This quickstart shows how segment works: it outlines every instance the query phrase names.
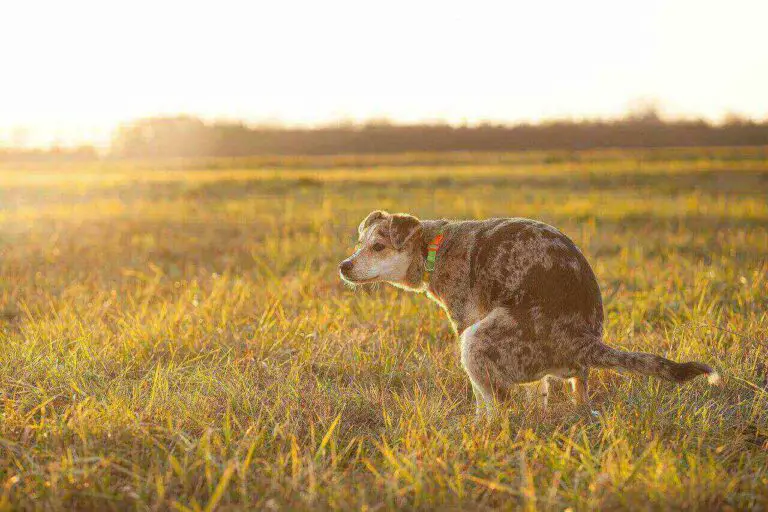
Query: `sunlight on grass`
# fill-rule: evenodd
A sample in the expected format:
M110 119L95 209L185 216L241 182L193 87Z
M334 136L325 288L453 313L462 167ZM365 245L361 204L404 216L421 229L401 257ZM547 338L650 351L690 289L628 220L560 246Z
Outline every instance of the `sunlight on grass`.
M578 154L430 155L262 159L243 161L103 163L88 169L0 169L0 369L3 405L0 427L0 507L84 509L343 508L478 509L503 506L533 509L760 509L768 506L768 370L765 366L768 331L768 161L748 148L739 160L732 149L658 152L591 152ZM649 379L593 371L593 399L600 412L599 423L585 422L555 386L550 412L537 411L515 394L514 407L492 424L475 424L471 389L459 364L458 349L442 311L426 299L384 287L351 291L338 282L336 265L350 250L358 221L375 208L410 212L423 217L529 216L554 224L575 240L593 264L606 299L606 341L622 348L711 363L725 376L723 388L708 388L703 381L677 387Z

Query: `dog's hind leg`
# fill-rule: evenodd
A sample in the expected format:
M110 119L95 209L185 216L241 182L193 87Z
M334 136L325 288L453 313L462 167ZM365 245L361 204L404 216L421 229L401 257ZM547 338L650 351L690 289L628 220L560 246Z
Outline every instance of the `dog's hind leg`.
M585 368L580 370L576 376L570 379L572 390L574 394L573 399L574 404L578 407L591 419L597 418L598 414L596 411L592 410L589 395L588 381L589 369Z
M497 349L493 347L480 321L464 330L460 337L461 347L461 362L471 381L476 403L476 415L481 416L484 412L490 416L494 411L495 405L499 398L494 391L498 387L499 371L496 354Z
M585 405L589 406L588 383L588 370L581 370L578 374L570 379L571 388L573 392L573 402L577 405Z
M532 384L525 386L526 393L529 401L537 404L545 410L548 404L549 386L548 377L545 377Z
M486 414L491 415L494 410L494 398L487 389L481 387L482 382L476 384L475 380L470 377L472 387L475 400L476 408L475 413L478 418L485 412Z
M483 412L492 413L497 402L507 399L510 387L515 384L530 382L534 379L527 370L535 359L541 356L530 341L520 337L521 328L511 312L504 308L496 308L486 317L464 330L461 335L461 362L471 381L478 406L478 415Z

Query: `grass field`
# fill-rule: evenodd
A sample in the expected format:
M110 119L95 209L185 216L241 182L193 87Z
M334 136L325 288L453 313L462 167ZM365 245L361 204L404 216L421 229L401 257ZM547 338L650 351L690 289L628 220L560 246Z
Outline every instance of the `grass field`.
M419 155L118 163L3 166L0 177L0 508L186 510L277 509L451 509L522 508L527 510L600 509L766 510L768 503L768 292L768 149L760 148L491 155ZM592 396L600 421L585 422L556 385L548 413L529 407L522 392L502 418L489 425L475 423L472 394L444 313L426 298L385 287L352 291L339 283L337 265L351 250L359 220L377 208L435 217L530 216L556 225L580 246L596 271L606 303L606 341L619 347L712 364L723 374L724 387L709 388L703 378L679 387L652 379L593 371Z

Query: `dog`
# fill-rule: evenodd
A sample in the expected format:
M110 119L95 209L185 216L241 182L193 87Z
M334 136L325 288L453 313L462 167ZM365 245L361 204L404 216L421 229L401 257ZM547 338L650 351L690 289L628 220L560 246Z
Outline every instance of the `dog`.
M421 220L411 215L377 210L370 213L358 226L359 240L355 252L339 264L340 277L349 284L385 282L412 292L423 292L445 310L460 342L462 365L469 377L477 405L477 414L492 413L496 404L505 399L513 384L530 384L543 406L547 403L549 376L570 380L575 402L591 412L588 390L589 368L627 370L681 384L703 373L713 385L721 380L714 368L699 362L678 363L653 354L623 351L602 342L604 314L601 293L595 274L583 254L565 234L545 223L525 218L495 218L477 221Z

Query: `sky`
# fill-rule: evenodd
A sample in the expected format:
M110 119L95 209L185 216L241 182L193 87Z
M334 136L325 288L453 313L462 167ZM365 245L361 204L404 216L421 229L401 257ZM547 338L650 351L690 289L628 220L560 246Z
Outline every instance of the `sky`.
M205 118L305 125L384 118L401 122L442 120L453 123L540 121L555 118L617 117L635 103L652 100L669 116L703 117L717 122L730 112L761 120L768 118L768 1L762 0L648 0L640 3L609 0L472 1L390 0L385 2L264 0L203 2L167 0L1 0L0 5L0 145L107 144L116 124L145 116L189 114Z

